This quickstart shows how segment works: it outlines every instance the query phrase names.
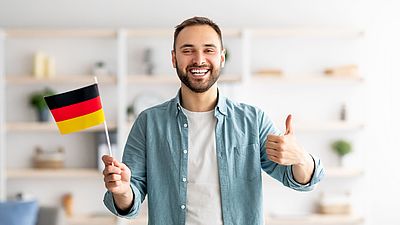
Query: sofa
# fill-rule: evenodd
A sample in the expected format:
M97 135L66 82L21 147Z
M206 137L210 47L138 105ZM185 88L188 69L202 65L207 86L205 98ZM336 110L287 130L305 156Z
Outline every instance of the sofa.
M6 202L0 202L0 225L65 225L64 213L61 207L51 206L39 206L36 201L8 201Z

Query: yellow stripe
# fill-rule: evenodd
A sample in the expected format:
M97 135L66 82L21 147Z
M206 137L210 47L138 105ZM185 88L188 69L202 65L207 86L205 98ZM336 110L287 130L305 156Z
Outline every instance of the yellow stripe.
M78 117L72 119L66 120L59 122L57 122L57 125L61 134L66 134L79 131L90 127L95 126L104 122L105 119L103 109L99 110L89 114Z

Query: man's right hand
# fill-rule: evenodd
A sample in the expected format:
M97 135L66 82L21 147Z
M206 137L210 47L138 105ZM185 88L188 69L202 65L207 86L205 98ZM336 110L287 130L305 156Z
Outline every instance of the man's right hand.
M112 157L107 155L103 155L101 160L105 163L105 168L103 171L105 186L115 197L115 195L124 196L128 196L131 191L130 184L131 171L125 164L118 161Z

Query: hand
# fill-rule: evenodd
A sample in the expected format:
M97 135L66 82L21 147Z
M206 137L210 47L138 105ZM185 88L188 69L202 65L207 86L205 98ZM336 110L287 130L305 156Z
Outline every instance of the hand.
M103 161L105 165L105 169L103 171L105 186L107 189L115 195L127 195L130 191L131 193L130 182L131 172L129 168L123 163L119 162L115 159L112 157L107 155L103 155L102 160Z
M286 130L284 136L272 135L267 135L266 149L268 157L271 161L275 162L282 165L300 165L304 164L307 159L307 154L298 144L293 133L292 119L292 115L288 115L286 122Z

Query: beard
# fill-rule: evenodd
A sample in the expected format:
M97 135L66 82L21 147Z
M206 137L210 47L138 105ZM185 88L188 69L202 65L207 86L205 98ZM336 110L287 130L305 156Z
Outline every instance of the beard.
M204 65L200 66L190 65L187 67L185 71L180 69L178 64L177 61L175 66L176 68L177 74L182 83L183 83L192 91L196 93L201 93L205 92L211 88L216 82L218 79L220 75L220 68L214 69L214 67L210 65ZM200 80L191 79L191 78L188 74L189 68L196 68L200 69L204 68L208 68L210 70L206 73L209 73L208 77Z

